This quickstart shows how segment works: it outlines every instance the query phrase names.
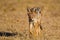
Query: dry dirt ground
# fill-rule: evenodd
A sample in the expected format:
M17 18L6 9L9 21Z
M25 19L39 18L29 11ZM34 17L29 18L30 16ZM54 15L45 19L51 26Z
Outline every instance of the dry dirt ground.
M8 37L4 36L0 36L0 40L60 40L60 0L0 0L0 32L11 32L15 33L15 32L19 34L15 36L10 36ZM43 10L41 10L42 14L42 18L41 21L42 19L41 23L43 30L42 29L43 35L44 36L40 37L40 39L29 38L29 24L27 12L27 7L39 7Z

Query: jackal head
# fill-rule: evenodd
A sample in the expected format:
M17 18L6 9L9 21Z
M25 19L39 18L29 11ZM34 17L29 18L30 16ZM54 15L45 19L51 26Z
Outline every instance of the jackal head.
M41 14L41 9L38 7L35 7L31 8L27 8L28 16L29 17L29 21L32 21L38 18Z

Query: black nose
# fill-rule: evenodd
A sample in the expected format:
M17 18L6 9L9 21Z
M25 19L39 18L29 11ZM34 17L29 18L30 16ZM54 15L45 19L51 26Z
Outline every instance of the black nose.
M35 20L29 19L29 22L33 22Z

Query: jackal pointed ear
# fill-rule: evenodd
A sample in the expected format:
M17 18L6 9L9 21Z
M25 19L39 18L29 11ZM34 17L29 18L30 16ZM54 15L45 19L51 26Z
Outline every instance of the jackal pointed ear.
M35 12L37 12L41 13L41 10L38 6L35 10Z
M27 8L27 12L31 12L31 9L29 8Z

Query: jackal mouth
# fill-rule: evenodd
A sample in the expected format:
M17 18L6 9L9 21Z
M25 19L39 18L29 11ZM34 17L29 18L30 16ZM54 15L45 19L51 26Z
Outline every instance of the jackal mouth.
M33 22L34 20L33 19L29 19L29 22Z

